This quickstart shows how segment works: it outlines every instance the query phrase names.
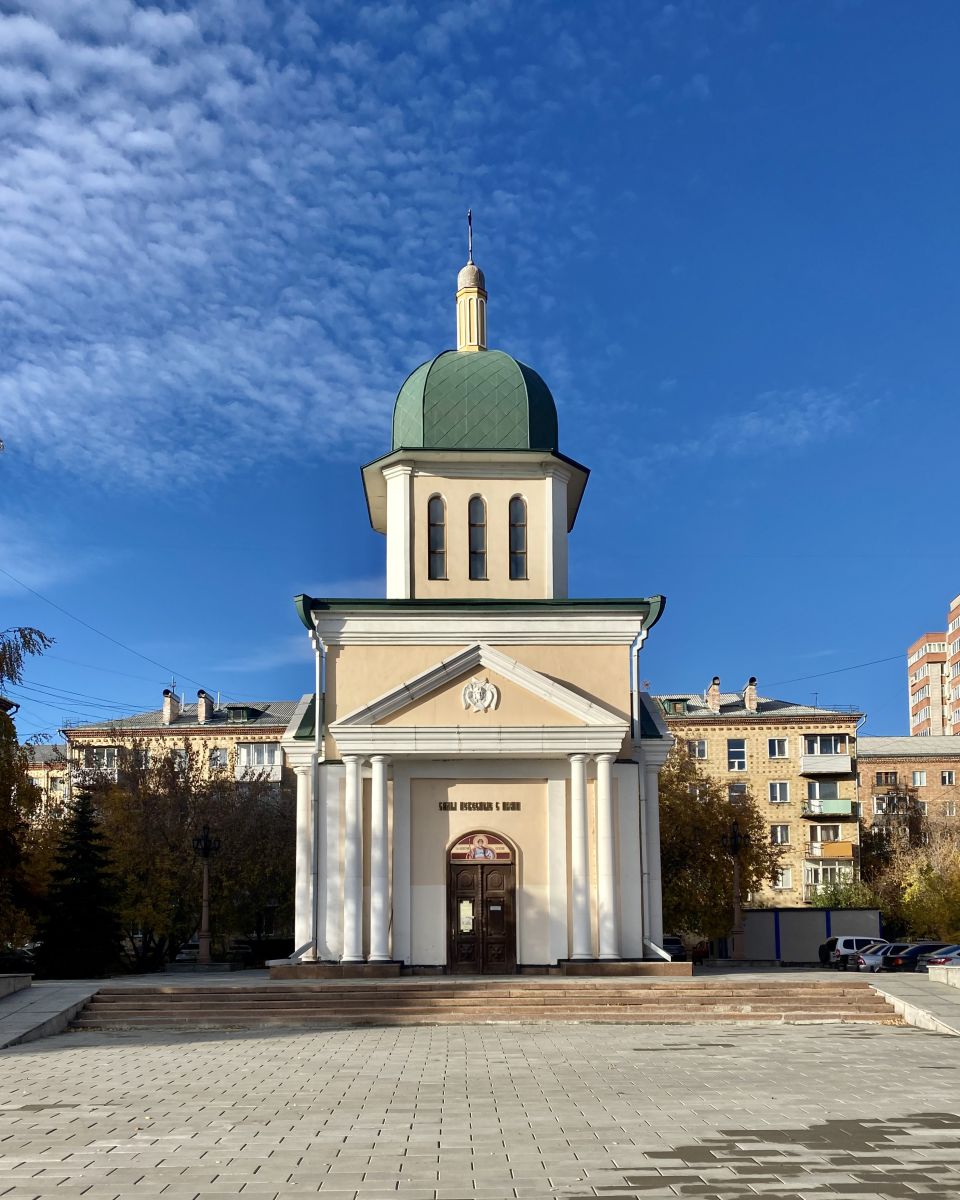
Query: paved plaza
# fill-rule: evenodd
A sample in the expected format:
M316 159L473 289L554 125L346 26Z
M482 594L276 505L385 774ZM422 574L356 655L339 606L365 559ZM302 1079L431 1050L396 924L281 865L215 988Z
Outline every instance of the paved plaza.
M338 1200L500 1198L656 1198L682 1196L792 1200L960 1195L960 1039L907 1027L707 1025L676 1027L554 1024L198 1033L70 1033L0 1051L0 1197L7 1200L85 1195L89 1199L162 1195L167 1200L222 1196L268 1198L314 1194Z

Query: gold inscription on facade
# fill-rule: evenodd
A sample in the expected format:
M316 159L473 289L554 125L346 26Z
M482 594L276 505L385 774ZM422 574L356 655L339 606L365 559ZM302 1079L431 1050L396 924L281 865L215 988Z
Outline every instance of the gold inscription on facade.
M475 811L489 812L496 811L506 811L517 812L521 811L521 802L517 801L511 802L466 802L440 801L437 806L440 812Z

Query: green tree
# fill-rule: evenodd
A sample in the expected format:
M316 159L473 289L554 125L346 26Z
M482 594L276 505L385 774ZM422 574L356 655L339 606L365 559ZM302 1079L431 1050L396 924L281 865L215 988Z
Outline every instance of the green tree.
M73 978L105 975L117 962L120 941L117 913L117 896L106 842L91 794L82 791L75 798L67 817L53 872L38 961L39 974L56 978Z
M835 909L871 908L879 907L876 895L869 885L859 880L843 879L837 882L826 884L819 887L812 893L810 902L813 907Z
M734 820L751 841L740 853L741 894L745 896L766 881L773 882L781 860L781 847L771 844L767 823L749 792L731 800L724 785L707 775L690 755L684 740L678 739L660 773L660 819L664 928L691 939L724 937L730 933L733 921L733 861L721 842Z
M21 945L28 940L33 930L37 896L32 884L27 843L30 835L31 822L37 811L42 797L27 775L28 753L19 743L13 716L16 705L3 696L5 685L21 683L27 657L42 653L53 640L30 626L0 631L0 950Z
M205 824L221 839L221 851L211 860L211 909L215 954L223 955L232 936L248 937L283 929L292 921L295 803L290 791L254 773L238 781L229 768L208 775L197 750L185 740L181 746L148 756L145 744L131 744L120 754L117 784L102 780L97 786L118 880L125 953L133 970L158 970L196 930L200 920L201 870L192 841Z

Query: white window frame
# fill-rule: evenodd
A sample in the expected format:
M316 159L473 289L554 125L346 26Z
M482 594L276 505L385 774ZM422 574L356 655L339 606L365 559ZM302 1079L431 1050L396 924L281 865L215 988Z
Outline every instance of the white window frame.
M768 759L784 759L789 757L789 738L768 738ZM782 746L782 753L779 751Z
M727 739L727 769L732 772L745 772L747 769L747 760L746 739L741 738L737 739ZM732 748L733 743L739 743L740 750L734 751ZM742 753L742 759L733 756Z
M926 786L926 770L914 770L912 773L912 785L910 786L919 787Z
M279 743L271 742L249 742L238 745L238 765L243 768L250 769L256 769L275 766L279 759L280 748Z
M786 823L776 823L770 825L771 843L777 845L787 846L791 844L790 839L790 825Z
M956 779L956 774L954 770L941 770L941 786L950 786L955 785Z
M793 890L792 873L792 867L782 867L778 869L775 881L772 886L774 890Z
M775 780L768 783L768 798L770 803L777 804L785 804L790 802L790 786L789 781L783 780ZM781 789L784 794L781 796Z
M702 739L692 739L687 742L688 756L692 759L700 761L706 760L707 756L706 740Z

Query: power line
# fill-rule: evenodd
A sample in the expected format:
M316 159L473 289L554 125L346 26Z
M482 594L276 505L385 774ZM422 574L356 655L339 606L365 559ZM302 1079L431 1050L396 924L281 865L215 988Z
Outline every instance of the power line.
M84 627L119 647L169 674L173 677L179 677L200 687L204 686L201 682L189 676L153 659L101 630L75 615L28 585L1 566L0 572L30 593ZM227 695L226 699L234 699Z
M764 684L764 687L774 687L796 682L819 678L826 676L860 669L879 664L903 659L903 653L896 655L832 670L781 681L774 681L768 684Z
M121 702L92 694L49 686L32 680L29 684L23 683L15 686L28 690L35 690L49 696L89 700L99 702L97 706L105 706L129 710L136 709L143 709L144 705L131 702Z
M90 670L117 675L123 677L156 684L156 677L146 677L79 661L59 655L44 652L43 659L63 662Z

